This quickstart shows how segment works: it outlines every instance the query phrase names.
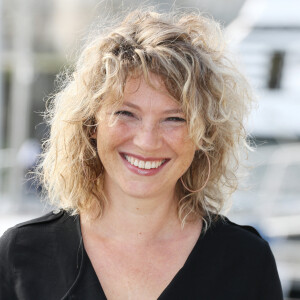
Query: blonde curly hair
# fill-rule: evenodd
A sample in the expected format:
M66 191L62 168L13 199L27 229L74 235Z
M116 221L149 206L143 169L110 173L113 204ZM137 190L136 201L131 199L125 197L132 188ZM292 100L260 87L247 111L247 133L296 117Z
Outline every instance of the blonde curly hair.
M198 192L189 192L179 180L177 184L177 191L179 196L178 207L178 217L184 223L188 215L208 219L214 215L218 215L223 207L228 194L232 193L237 187L238 181L236 171L240 161L239 156L241 149L247 150L247 137L243 122L249 111L252 100L252 93L247 82L232 62L226 50L226 45L220 25L211 19L197 14L160 14L155 12L138 10L129 14L118 26L110 28L105 34L100 34L86 45L71 75L65 76L63 88L53 98L46 114L51 130L49 139L45 142L39 170L40 179L51 202L75 214L85 211L89 213L97 207L100 216L103 212L107 203L103 187L103 167L98 155L93 134L96 124L95 114L105 105L117 107L121 103L125 84L129 76L143 76L150 86L149 72L159 75L171 96L177 100L185 114L190 135L198 149L195 154L194 160L182 179L190 189L195 190L205 184L209 174L209 179L204 189ZM209 157L211 170L208 175L209 163L207 157Z

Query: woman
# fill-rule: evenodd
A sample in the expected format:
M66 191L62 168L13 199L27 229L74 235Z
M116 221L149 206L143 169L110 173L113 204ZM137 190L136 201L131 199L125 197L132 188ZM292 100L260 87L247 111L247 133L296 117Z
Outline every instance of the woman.
M86 46L73 73L56 96L48 113L51 133L45 147L40 168L41 177L50 199L60 208L41 218L18 225L4 234L1 241L1 299L203 299L207 300L242 299L282 300L282 293L274 259L269 247L254 228L236 225L220 215L227 196L237 188L236 171L240 149L248 147L243 122L251 103L251 93L247 83L227 57L221 30L216 23L202 16L194 15L171 16L149 12L135 11L108 33L99 36Z

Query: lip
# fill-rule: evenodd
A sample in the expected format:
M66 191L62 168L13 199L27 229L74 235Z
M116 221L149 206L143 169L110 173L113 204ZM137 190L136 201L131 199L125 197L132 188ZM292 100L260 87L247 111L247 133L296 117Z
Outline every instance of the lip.
M132 172L138 175L147 176L151 176L155 175L163 169L166 164L171 160L167 158L160 158L148 157L146 158L138 155L134 155L129 153L121 152L123 153L119 153L126 167ZM131 164L126 160L125 155L131 156L138 159L138 160L151 161L158 161L165 160L162 165L161 164L158 168L150 169L141 169Z

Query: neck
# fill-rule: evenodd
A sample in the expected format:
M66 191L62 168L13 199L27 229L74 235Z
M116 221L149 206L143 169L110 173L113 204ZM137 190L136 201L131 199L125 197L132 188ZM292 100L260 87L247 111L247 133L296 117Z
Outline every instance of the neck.
M103 238L111 238L122 241L129 241L133 243L147 243L156 240L169 239L181 230L181 225L177 213L177 200L175 194L175 190L171 192L166 192L156 197L150 198L136 198L121 194L119 195L115 192L111 193L107 193L109 203L101 217L90 222L90 228L96 236ZM81 221L84 222L84 217Z

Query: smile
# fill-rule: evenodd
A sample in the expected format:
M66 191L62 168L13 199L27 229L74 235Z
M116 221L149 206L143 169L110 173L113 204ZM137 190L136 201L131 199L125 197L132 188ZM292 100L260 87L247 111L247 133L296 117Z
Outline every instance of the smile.
M148 161L140 160L134 157L128 155L124 155L124 158L133 166L135 166L141 169L148 169L146 170L152 169L156 169L160 167L166 160L166 159L161 160L157 161Z

